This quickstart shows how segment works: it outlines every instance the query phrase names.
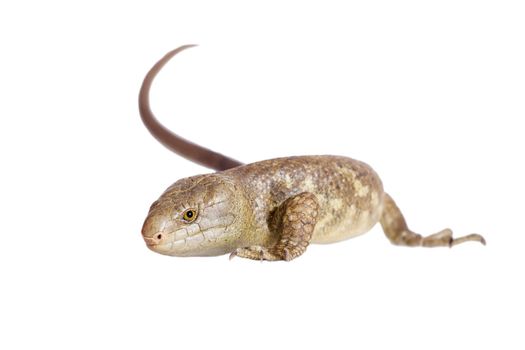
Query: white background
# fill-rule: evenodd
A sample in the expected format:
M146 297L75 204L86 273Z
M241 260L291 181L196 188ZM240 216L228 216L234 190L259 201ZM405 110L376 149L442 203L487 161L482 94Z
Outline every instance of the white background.
M330 349L411 349L524 349L524 179L525 13L521 1L452 1L369 1L351 2L149 1L138 2L6 1L0 5L0 150L1 154L0 349L54 348L245 349L315 348ZM163 123L185 137L246 162L282 156L306 154L340 154L363 160L374 166L414 230L428 234L449 226L459 235L474 232L484 233L489 245L467 244L451 249L414 249L391 246L378 226L367 235L335 245L311 246L305 255L290 263L266 263L226 258L170 258L148 251L139 233L150 203L170 184L180 178L209 171L168 152L151 137L138 118L137 95L144 74L166 51L188 42L201 45L177 56L158 77L152 90L152 107Z

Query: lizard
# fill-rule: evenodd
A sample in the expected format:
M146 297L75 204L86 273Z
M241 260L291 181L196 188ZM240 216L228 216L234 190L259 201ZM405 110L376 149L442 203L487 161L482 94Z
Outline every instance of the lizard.
M149 93L153 80L166 63L175 55L195 45L185 45L169 52L152 67L144 79L139 94L139 109L142 121L154 137L169 149L194 162L217 171L181 179L170 185L151 206L142 228L142 236L149 249L160 254L174 256L215 256L227 254L232 258L236 256L256 260L289 261L303 254L310 243L319 244L339 242L366 233L379 222L388 240L395 245L414 247L452 247L465 242L474 241L486 244L484 237L476 233L454 238L451 229L446 229L426 236L416 233L409 229L403 215L391 196L384 191L382 182L376 172L366 163L346 157L326 155L285 157L245 164L195 144L171 132L156 119L150 108Z

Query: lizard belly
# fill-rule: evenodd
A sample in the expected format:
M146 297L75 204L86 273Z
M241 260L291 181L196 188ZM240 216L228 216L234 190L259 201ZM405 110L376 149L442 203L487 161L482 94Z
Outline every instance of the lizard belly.
M351 205L345 209L335 212L328 212L323 215L318 222L315 228L311 242L317 244L323 244L334 243L358 236L367 232L378 222L381 214L383 205L382 201L377 198L370 202L370 207L364 210L360 209L355 205Z

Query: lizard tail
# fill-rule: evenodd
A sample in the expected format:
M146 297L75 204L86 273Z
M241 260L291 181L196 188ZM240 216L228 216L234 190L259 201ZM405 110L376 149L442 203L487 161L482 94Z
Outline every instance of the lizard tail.
M154 65L149 71L145 77L139 93L139 110L143 123L150 132L159 142L172 151L189 160L209 168L220 171L242 165L242 163L238 161L213 151L191 142L177 135L169 130L158 121L151 110L149 99L149 92L153 81L156 76L168 61L178 53L186 49L196 46L197 45L185 45L169 52Z

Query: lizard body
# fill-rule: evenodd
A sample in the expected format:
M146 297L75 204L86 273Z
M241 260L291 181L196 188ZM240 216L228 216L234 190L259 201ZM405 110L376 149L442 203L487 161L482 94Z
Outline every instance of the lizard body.
M473 234L453 239L451 230L447 229L425 237L409 230L400 211L390 196L384 192L381 181L373 169L365 163L349 158L337 156L310 156L279 158L243 165L239 162L191 143L170 132L157 122L150 110L148 95L152 80L165 63L177 53L191 46L184 46L169 53L153 67L146 77L139 98L140 111L143 121L155 137L169 148L190 159L219 171L215 173L199 175L179 180L169 187L151 207L142 229L143 238L150 249L161 254L177 256L212 256L226 254L253 259L276 260L290 260L304 253L309 243L331 243L341 241L369 231L379 221L386 235L393 244L411 246L451 246L468 241L485 242L482 236Z

